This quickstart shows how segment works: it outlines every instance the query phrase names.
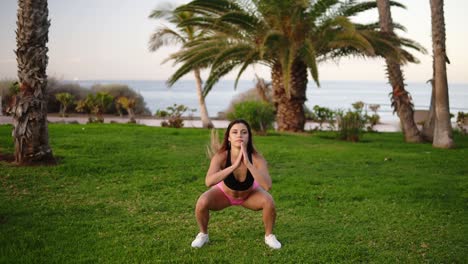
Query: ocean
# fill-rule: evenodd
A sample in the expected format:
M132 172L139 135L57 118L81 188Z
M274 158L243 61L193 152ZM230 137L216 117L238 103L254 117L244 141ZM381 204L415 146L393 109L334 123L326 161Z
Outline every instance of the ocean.
M390 85L385 82L363 81L323 81L320 88L310 81L308 86L306 106L311 109L316 105L327 107L333 109L352 109L351 103L362 101L367 105L374 104L380 104L378 112L382 120L394 121L399 119L391 107L389 94L391 90ZM178 81L172 88L167 88L165 81L151 80L80 80L75 82L84 87L90 87L95 84L125 84L143 96L147 106L153 114L157 109L163 109L174 104L182 104L196 110L185 113L198 117L198 102L195 85L195 81L187 80ZM237 89L234 89L234 81L224 80L214 86L206 98L207 107L210 116L215 117L226 109L234 97L254 87L256 81L240 80ZM468 84L449 84L449 96L450 110L455 116L459 111L468 112ZM429 109L431 94L431 86L427 83L416 83L407 83L406 89L412 96L415 110L421 110Z

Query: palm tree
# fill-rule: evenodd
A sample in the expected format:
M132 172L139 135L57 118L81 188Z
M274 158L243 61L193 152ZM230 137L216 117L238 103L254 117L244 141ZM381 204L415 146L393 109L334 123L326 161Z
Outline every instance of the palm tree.
M48 31L50 24L48 17L48 9L47 0L19 0L18 3L16 38L17 42L17 48L16 52L18 67L18 75L20 91L16 97L16 101L13 108L13 135L15 143L15 162L19 164L38 163L55 163L52 151L49 145L48 138L46 91L47 80L46 69L48 61L46 42L48 41Z
M119 96L116 101L116 105L118 105L124 108L128 112L129 118L129 123L136 123L135 115L134 111L136 104L136 100L133 98L129 98L125 96Z
M152 52L156 51L164 45L177 44L183 44L196 38L199 37L201 32L196 30L196 27L188 26L177 26L177 31L165 26L157 28L150 38L149 47ZM171 23L177 25L188 19L193 18L194 14L190 12L177 12L171 9L157 8L152 11L149 17L155 19L165 19ZM200 73L200 67L193 67L193 71L196 83L197 92L199 103L200 115L202 123L202 127L207 128L212 128L214 127L209 117L204 97L202 94L202 81Z
M390 56L385 57L387 68L387 73L389 81L392 87L392 106L394 107L394 111L398 113L404 136L405 136L405 141L410 142L422 142L423 139L414 121L414 113L412 101L409 93L405 90L404 77L398 60ZM390 0L377 0L378 11L381 31L385 34L394 35L393 25L390 8Z
M450 116L448 92L448 87L446 69L446 65L447 59L445 43L445 29L444 8L443 10L444 0L430 0L431 13L432 29L433 56L434 62L434 76L435 120L433 138L433 146L440 148L454 148L454 143L452 133L452 128L450 120Z
M182 66L177 70L169 80L169 84L173 84L193 67L201 65L209 65L211 69L210 75L205 84L204 94L208 93L216 82L223 76L235 68L239 68L236 82L249 65L259 63L270 67L273 90L273 99L276 109L276 119L279 131L302 131L305 123L304 105L309 71L316 84L319 85L318 70L318 63L331 59L338 59L345 56L393 56L400 62L415 62L415 58L401 47L418 47L411 41L403 41L395 36L383 35L375 24L359 24L351 22L349 18L359 13L377 7L375 2L356 3L333 0L306 1L300 0L253 0L249 1L239 0L195 0L176 9L178 11L189 11L199 15L182 23L181 26L189 25L201 28L205 31L205 37L186 43L182 50L172 56L177 62L183 62Z

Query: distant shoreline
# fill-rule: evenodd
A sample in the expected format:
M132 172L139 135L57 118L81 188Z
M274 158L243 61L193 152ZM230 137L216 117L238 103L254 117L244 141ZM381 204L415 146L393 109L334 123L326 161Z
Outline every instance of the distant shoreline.
M88 115L82 114L71 114L67 117L64 118L55 113L48 114L48 120L50 123L79 124L87 124L88 120ZM386 120L384 119L378 124L374 126L374 131L381 132L401 132L399 120ZM151 126L160 127L164 119L155 118L154 116L144 115L136 116L136 124ZM202 123L199 117L184 117L184 128L202 128ZM128 123L129 120L128 116L121 117L113 115L104 115L104 123ZM216 118L210 118L215 128L222 129L226 128L230 124L228 120ZM307 121L303 130L308 131L313 130L319 126L318 122ZM0 125L8 124L12 124L13 119L12 116L8 116L0 115ZM322 124L323 130L327 130L327 123ZM458 129L456 123L452 122L452 126L454 129ZM468 124L463 127L468 130ZM422 125L417 125L420 130Z
M86 124L88 121L88 115L72 114L68 117L63 118L55 114L48 114L48 121L52 123L73 123ZM397 132L401 131L399 124L399 122L382 120L384 121L374 127L375 130L381 132ZM136 123L143 125L161 127L161 122L165 119L160 119L150 116L136 116ZM202 121L197 117L191 118L184 118L184 128L202 128ZM128 123L129 120L128 116L122 117L111 115L104 115L104 123ZM230 124L228 120L212 118L212 122L215 128L226 128ZM0 116L0 124L12 124L12 116ZM317 122L307 121L305 125L305 130L312 130L318 126ZM323 129L326 130L327 125L323 123Z

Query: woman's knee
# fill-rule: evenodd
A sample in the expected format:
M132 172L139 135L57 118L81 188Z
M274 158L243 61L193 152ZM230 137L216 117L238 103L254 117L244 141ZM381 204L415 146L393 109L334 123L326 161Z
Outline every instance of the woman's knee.
M273 199L271 195L267 193L263 198L263 208L272 209L274 210L275 208L275 204Z
M204 195L201 195L197 201L196 206L196 208L197 210L201 210L208 209L209 205L209 197L207 195L203 194Z

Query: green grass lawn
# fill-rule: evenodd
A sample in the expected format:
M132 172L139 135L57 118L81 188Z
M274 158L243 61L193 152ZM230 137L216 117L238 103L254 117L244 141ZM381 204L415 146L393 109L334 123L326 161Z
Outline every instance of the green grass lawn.
M361 262L384 263L465 263L468 258L468 137L454 136L458 148L451 150L434 149L430 144L404 144L400 133L382 133L364 134L364 142L352 143L334 140L328 132L296 135L274 133L254 139L255 144L268 161L273 183L272 194L276 202L278 216L275 233L284 246L281 250L271 250L264 244L261 214L235 206L212 214L210 225L210 244L200 249L191 249L190 244L198 230L193 212L196 200L205 189L204 178L209 162L204 152L209 139L209 131L200 129L176 129L114 124L86 125L68 125L50 124L50 144L59 162L58 166L40 167L17 167L0 161L0 263L72 263L76 262L101 263L207 262L240 263L328 263ZM0 130L0 153L13 153L11 126L1 125Z

